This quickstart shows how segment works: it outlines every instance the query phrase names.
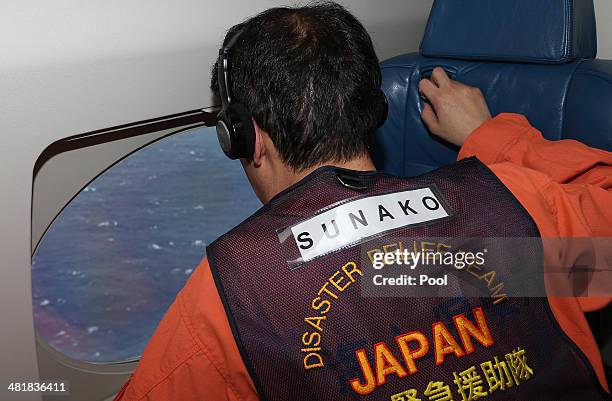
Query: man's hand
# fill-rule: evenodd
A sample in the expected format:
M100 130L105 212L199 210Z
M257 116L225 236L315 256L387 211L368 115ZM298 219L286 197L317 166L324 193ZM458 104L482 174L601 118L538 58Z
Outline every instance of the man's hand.
M456 145L461 146L470 134L474 130L492 117L482 94L478 88L468 86L450 79L443 68L437 67L432 72L431 79L422 79L419 84L419 91L427 98L421 116L425 124L432 133Z

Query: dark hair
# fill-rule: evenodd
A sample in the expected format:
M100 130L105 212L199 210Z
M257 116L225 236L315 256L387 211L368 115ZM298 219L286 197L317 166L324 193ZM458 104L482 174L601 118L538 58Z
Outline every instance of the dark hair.
M346 161L360 155L367 154L372 132L379 121L384 105L379 92L381 76L378 60L370 37L360 22L340 5L330 2L319 2L303 7L290 8L284 7L269 9L230 29L225 37L224 46L238 31L242 31L230 53L233 101L242 103L260 127L269 134L284 163L298 171L329 161ZM218 96L217 66L212 69L211 88Z

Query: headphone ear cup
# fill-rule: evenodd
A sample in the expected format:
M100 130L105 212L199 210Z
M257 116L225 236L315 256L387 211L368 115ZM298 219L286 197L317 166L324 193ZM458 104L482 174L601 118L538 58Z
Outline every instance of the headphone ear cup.
M217 116L216 130L217 136L218 141L223 152L231 159L236 159L233 156L234 139L233 126L231 120L225 110L222 110Z
M228 110L231 116L234 129L233 146L232 145L234 158L250 158L254 155L255 141L255 129L251 117L245 107L242 104L236 103L230 106Z
M230 159L249 158L253 156L255 143L255 130L251 119L245 107L240 104L232 104L218 114L216 129L219 143L223 151Z

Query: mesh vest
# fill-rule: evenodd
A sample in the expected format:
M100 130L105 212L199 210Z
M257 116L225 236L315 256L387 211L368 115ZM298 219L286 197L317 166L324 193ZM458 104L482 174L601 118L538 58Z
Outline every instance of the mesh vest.
M540 243L536 224L509 191L485 165L472 158L418 177L400 178L377 172L354 172L331 167L320 168L295 185L279 194L243 223L207 247L208 259L237 344L245 364L262 400L390 400L394 401L504 400L547 401L608 399L585 356L564 333L554 318L546 297L501 297L499 283L511 281L512 273L523 268L510 253L496 260L494 277L473 277L491 288L492 296L414 297L362 296L364 261L362 249L399 238L472 237L538 238L532 243ZM423 188L432 189L449 214L444 218L377 231L376 235L336 249L325 249L297 266L292 263L300 242L282 243L279 234L325 211L348 202ZM525 250L538 266L530 274L543 292L541 250L536 247Z

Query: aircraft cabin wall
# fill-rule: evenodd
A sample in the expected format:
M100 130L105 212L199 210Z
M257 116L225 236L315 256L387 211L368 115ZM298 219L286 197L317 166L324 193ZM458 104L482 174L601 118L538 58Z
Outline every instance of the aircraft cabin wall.
M612 2L605 0L594 0L597 26L598 49L597 56L598 58L607 59L612 59L612 24L609 22L612 15Z

